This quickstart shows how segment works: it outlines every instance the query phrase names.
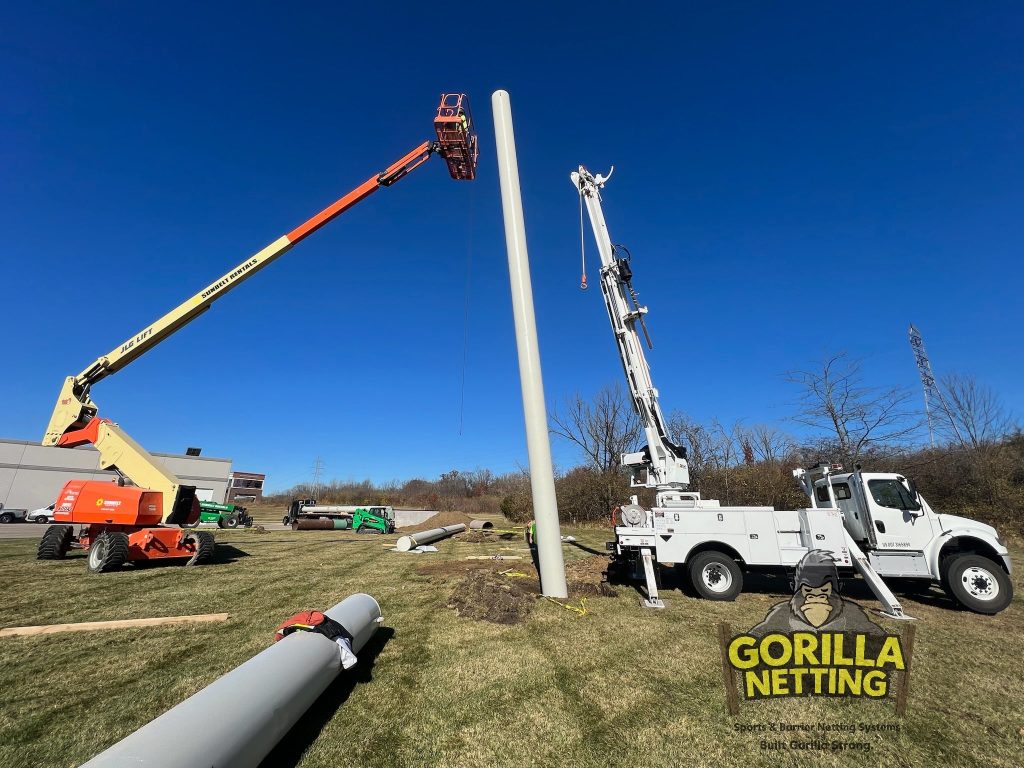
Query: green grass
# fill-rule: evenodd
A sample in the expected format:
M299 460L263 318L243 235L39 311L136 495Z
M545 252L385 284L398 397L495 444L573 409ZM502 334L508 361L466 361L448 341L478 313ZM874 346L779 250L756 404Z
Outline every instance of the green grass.
M307 727L291 734L275 757L274 765L331 766L599 766L846 765L858 758L866 765L1018 766L1024 764L1024 689L1021 685L1024 619L1020 597L999 617L960 613L935 596L927 604L906 600L907 612L919 618L909 714L899 721L890 702L798 700L743 704L736 719L726 713L715 624L727 620L736 630L756 624L783 593L755 592L729 604L696 601L676 591L666 593L667 610L645 611L630 588L619 587L619 597L589 597L584 617L539 600L527 622L509 627L460 618L446 605L458 578L417 574L417 566L520 546L518 541L490 545L443 541L436 556L390 553L380 544L395 537L361 536L347 532L288 532L216 531L226 561L199 568L160 567L90 577L80 554L62 562L37 562L32 541L0 540L0 571L6 591L0 614L2 626L216 612L230 612L228 623L0 639L0 766L80 764L269 645L277 622L303 607L328 607L352 592L367 591L381 603L387 628L373 654L365 652L357 684L336 686L314 707ZM834 753L762 752L758 737L736 732L736 724L847 722L900 723L901 733L861 737L873 747L863 759ZM606 530L571 530L586 546L602 549ZM585 551L565 545L566 559L588 556Z

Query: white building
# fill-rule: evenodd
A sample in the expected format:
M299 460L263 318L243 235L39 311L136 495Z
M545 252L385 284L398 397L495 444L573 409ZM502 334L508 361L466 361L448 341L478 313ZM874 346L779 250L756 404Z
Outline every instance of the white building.
M65 483L73 479L117 480L116 472L99 470L99 452L88 445L73 449L43 446L29 441L0 439L0 503L8 508L30 510L54 503ZM155 458L162 463L185 484L195 486L199 500L223 501L226 495L231 471L231 459L152 453Z

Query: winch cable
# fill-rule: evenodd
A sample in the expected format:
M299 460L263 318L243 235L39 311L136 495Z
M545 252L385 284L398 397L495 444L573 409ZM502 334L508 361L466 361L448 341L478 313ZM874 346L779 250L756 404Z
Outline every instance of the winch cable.
M464 295L464 322L463 345L459 414L459 436L463 435L466 380L468 357L469 321L470 307L470 295L472 268L475 188L475 184L470 190L469 210L467 240L467 250Z
M584 216L584 203L582 190L581 189L579 194L580 212L580 229L581 251L581 282L580 287L582 291L588 288L586 272L585 257L585 239Z

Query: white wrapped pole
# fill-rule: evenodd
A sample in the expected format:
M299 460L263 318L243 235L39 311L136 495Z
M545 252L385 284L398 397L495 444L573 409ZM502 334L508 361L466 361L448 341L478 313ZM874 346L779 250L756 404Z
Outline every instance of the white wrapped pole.
M335 679L341 670L341 647L327 637L313 632L295 632L284 638L90 760L83 768L198 768L255 768ZM354 594L325 612L353 634L353 650L358 654L377 630L382 616L376 599L366 594Z
M502 89L492 94L492 106L495 128L499 175L523 402L542 593L547 596L565 599L568 595L560 537L560 533L537 332L516 150L509 95Z
M466 530L466 524L456 524L454 525L442 527L404 536L400 538L396 544L398 551L406 552L411 550L418 546L440 540Z

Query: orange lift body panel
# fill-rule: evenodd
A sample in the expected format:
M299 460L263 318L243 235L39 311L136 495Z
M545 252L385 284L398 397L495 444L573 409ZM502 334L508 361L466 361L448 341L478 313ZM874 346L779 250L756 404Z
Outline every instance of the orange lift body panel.
M98 524L128 526L155 526L161 523L163 515L161 493L134 487L124 487L112 482L89 480L72 480L65 484L54 509L54 523Z

